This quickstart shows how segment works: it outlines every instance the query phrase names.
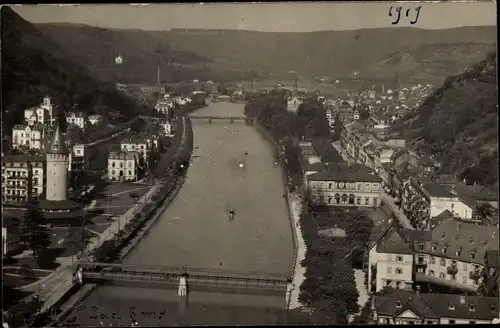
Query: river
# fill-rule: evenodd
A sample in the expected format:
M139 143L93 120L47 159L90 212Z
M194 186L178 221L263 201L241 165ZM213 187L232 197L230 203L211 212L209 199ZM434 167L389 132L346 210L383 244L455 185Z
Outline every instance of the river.
M283 196L283 185L280 165L275 165L272 147L254 127L239 121L214 120L211 124L206 120L193 119L194 147L192 162L188 170L186 181L175 199L143 239L124 260L125 264L172 266L214 269L224 269L290 275L293 267L293 244L286 202ZM179 311L178 299L174 291L126 287L104 286L99 288L84 301L87 307L78 317L79 324L101 324L87 319L93 305L103 308L118 307L127 312L126 308L133 305L146 311L163 310L170 314L159 321L146 320L148 325L197 324L277 324L278 311L284 307L284 295L279 296L245 295L194 292L190 294L190 312ZM195 112L191 116L243 116L243 104L221 102L212 104ZM229 207L235 210L235 219L230 221L228 215ZM104 320L112 324L116 326L119 322Z

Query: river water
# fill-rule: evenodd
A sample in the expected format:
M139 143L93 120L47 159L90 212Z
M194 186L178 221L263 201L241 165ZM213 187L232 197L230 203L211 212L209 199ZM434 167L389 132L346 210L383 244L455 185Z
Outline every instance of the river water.
M271 145L263 138L256 128L239 121L213 120L212 124L206 120L193 118L194 150L186 181L175 199L143 239L123 262L127 264L170 266L245 271L290 275L293 267L293 245L281 174L281 167L275 164ZM92 312L91 307L96 306L104 312L118 306L124 314L130 306L135 306L143 312L164 310L168 313L160 321L141 318L138 324L161 325L184 324L268 324L276 323L278 312L284 305L284 296L243 295L196 292L190 293L190 311L180 310L176 291L126 287L105 286L99 288L84 301L86 309L76 315L78 324L119 325L115 319L88 319ZM194 112L191 116L243 116L243 104L220 102ZM235 219L230 221L228 215L229 207L235 210Z

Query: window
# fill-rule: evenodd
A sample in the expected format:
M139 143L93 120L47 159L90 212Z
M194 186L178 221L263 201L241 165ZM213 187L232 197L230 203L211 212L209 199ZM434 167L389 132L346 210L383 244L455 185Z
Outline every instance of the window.
M373 205L377 205L378 200L377 197L373 197Z
M356 186L357 190L361 190L362 184L356 184Z
M123 162L120 162L120 168L123 168L124 164L123 166Z
M423 262L424 264L424 257L422 256L418 256L418 263L422 264Z
M449 320L449 322L447 323L451 324L455 324L455 320Z
M430 276L435 276L435 274L434 270L430 270L429 273Z
M470 304L469 307L469 311L475 311L475 305L474 304Z
M396 270L396 274L403 274L403 269L401 268L396 268L395 272Z
M435 264L436 260L436 258L435 257L431 257L430 260L431 264Z
M445 266L446 264L446 259L442 258L440 260L440 264L441 266Z
M357 197L356 201L358 206L359 205L361 204L361 197Z
M466 284L468 283L468 279L467 276L463 276L462 281L465 285Z
M435 245L432 246L432 251L436 252L435 251L437 250L437 246Z
M418 245L419 250L424 250L424 243L423 245L422 243Z
M396 256L396 261L398 262L402 262L403 261L403 257L401 256Z
M132 171L130 169L128 172L129 175L132 175Z
M461 256L462 250L461 249L457 249L456 254L456 256Z
M114 169L115 168L115 164L116 165L114 161L111 163L111 165Z
M463 270L466 271L468 270L468 266L467 263L463 263Z
M476 321L469 321L469 324L476 324Z
M130 161L128 164L129 169L130 168L132 167L132 163Z
M455 309L454 305L450 303L448 309L451 310L455 310Z
M399 308L403 307L402 306L402 302L401 301L397 301L396 303L396 307Z
M446 254L447 250L447 247L446 246L442 248L442 253L445 254Z
M475 252L471 252L470 255L470 259L473 260L475 259L476 255L476 253Z
M440 271L440 275L439 275L441 279L445 279L445 273L441 272Z
M369 197L365 197L365 205L368 205L369 203Z
M435 322L431 321L426 321L427 324L432 324Z
M390 267L387 268L387 273L390 274L392 274L392 268Z

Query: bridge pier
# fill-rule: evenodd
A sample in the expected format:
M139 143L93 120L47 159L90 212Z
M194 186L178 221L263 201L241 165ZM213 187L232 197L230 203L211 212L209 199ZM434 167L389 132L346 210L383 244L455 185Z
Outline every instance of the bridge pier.
M209 123L212 123L212 117L209 117Z
M230 124L233 124L234 122L234 118L231 117L230 120Z

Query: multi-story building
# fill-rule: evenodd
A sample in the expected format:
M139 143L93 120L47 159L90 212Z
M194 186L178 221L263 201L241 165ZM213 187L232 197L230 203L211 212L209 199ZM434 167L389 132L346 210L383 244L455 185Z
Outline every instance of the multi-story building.
M379 292L386 286L398 287L402 288L413 284L428 283L436 284L456 289L475 292L484 279L483 273L489 276L490 272L483 271L487 250L498 252L499 246L498 230L494 231L489 227L452 219L441 222L430 231L423 231L403 229L391 226L378 242L370 250L368 280L370 284L370 291Z
M159 98L155 106L156 111L161 114L166 116L169 121L172 117L172 111L175 106L174 102L171 99Z
M392 293L374 296L372 303L372 309L373 321L379 324L394 324L399 325L426 324L491 324L498 323L499 313L499 299L494 297L463 295L427 293L421 293L404 290L397 290Z
M81 129L85 129L85 127L86 119L84 113L80 112L75 113L73 112L70 112L66 113L66 122L69 124L73 124L77 126Z
M379 207L381 204L381 180L379 177L358 169L344 166L339 166L335 167L329 167L327 170L311 174L307 176L308 190L310 193L313 203L317 204L333 206Z
M47 96L43 98L43 100L40 106L34 107L24 111L25 122L31 122L38 123L48 125L53 125L55 121L55 117L53 111L53 106L51 102L51 98Z
M143 138L132 137L121 141L121 150L127 152L136 152L139 158L137 159L142 158L147 165L147 161L151 147L151 145L149 141Z
M345 124L349 122L355 121L354 120L354 114L355 110L352 105L348 103L350 102L342 102L341 104L333 106L331 109L332 113L334 117L338 117L338 119Z
M402 206L413 225L421 229L425 229L429 230L434 223L432 219L447 211L453 216L469 220L473 220L473 209L468 205L460 200L458 196L448 191L437 183L411 177L407 181L403 183L402 202Z
M13 128L12 147L16 149L24 148L25 149L32 149L39 150L43 149L45 136L46 126L40 123L36 123L31 125L15 125Z
M108 179L112 181L132 181L137 180L137 160L140 155L134 151L111 151L108 157Z
M172 124L168 122L165 122L160 124L163 129L164 136L168 137L172 137L173 133L172 128Z
M43 157L35 155L30 156L26 155L11 155L2 157L2 199L4 204L10 203L12 204L16 203L19 204L26 203L30 198L34 199L38 199L44 194L46 181L45 172L45 161Z

